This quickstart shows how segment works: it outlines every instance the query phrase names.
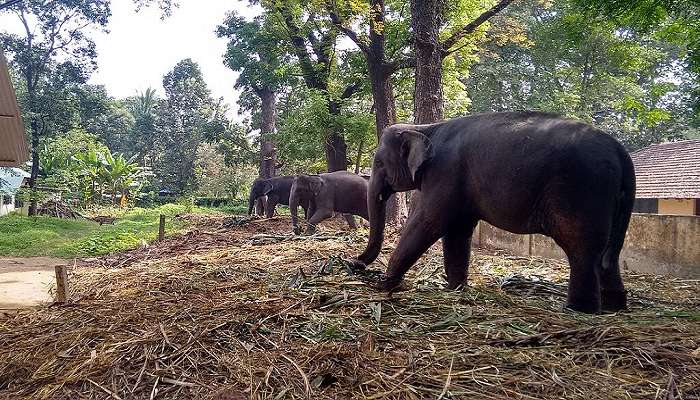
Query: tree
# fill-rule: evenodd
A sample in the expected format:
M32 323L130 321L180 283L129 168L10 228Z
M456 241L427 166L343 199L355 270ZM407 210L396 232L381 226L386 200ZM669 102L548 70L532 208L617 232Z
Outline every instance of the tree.
M397 122L396 115L396 104L392 82L392 76L397 70L414 66L413 59L405 56L405 48L409 41L402 35L408 28L402 19L388 19L386 5L384 0L371 0L367 3L363 2L335 0L326 0L326 9L331 20L338 29L355 43L362 53L370 80L377 140L379 140L384 128ZM405 213L405 197L398 195L391 198L388 203L389 211L389 220L397 224ZM350 27L354 24L365 27L366 32L360 33ZM387 31L395 38L391 43L387 43ZM387 46L392 54L387 54Z
M608 132L620 140L630 149L635 149L657 142L685 137L694 132L692 113L692 89L697 77L685 70L682 49L675 45L656 39L653 33L644 35L631 31L620 31L613 21L599 20L591 21L588 15L564 1L547 7L536 1L522 3L505 15L509 22L505 25L523 27L503 29L496 26L492 38L479 53L481 60L474 66L468 79L464 80L471 95L473 111L477 112L519 109L536 109L556 112L587 121Z
M415 74L414 113L415 122L420 124L433 122L443 119L444 111L443 88L443 60L447 57L464 48L469 44L469 36L477 31L484 23L507 7L513 0L501 0L465 25L460 23L476 11L470 1L457 1L448 3L443 0L411 0L411 10L416 72ZM444 28L448 28L446 40L440 40Z
M34 192L39 171L39 161L40 142L43 137L51 133L41 119L48 114L41 113L42 98L47 92L48 78L55 68L57 57L59 53L69 58L72 67L80 73L86 73L93 65L96 54L94 43L84 35L86 28L106 26L109 15L109 3L104 0L89 1L64 3L60 2L31 1L21 2L8 8L18 16L25 30L23 35L2 34L2 42L13 57L13 63L21 73L26 85L26 100L24 109L31 139L32 168L29 185ZM34 195L29 210L29 215L36 215L36 200Z
M166 95L162 105L159 109L157 151L159 155L154 166L154 171L161 184L181 194L193 191L196 187L195 163L197 150L201 144L207 124L214 113L215 106L198 65L190 59L185 59L177 64L169 73L164 76L163 83Z
M620 27L634 30L642 34L652 34L657 38L675 44L681 48L687 61L687 70L696 75L700 75L700 19L700 3L695 0L670 0L648 1L620 0L605 0L592 2L580 0L576 0L575 4L589 16L601 16L613 22ZM693 118L696 125L700 125L700 84L695 84L692 89L694 112Z
M285 70L286 66L290 61L280 45L280 38L270 27L264 15L249 22L232 12L217 30L217 36L229 38L227 52L224 57L225 64L233 70L240 73L236 83L237 88L251 91L257 96L260 106L259 116L255 113L259 123L260 134L259 177L265 179L275 176L278 166L276 154L277 148L270 135L275 132L276 118L276 93L286 82L289 78ZM258 214L262 215L264 207L263 200L259 198L257 208Z
M300 0L281 2L277 1L263 2L270 17L281 22L281 26L276 27L285 34L292 54L296 57L303 80L308 88L320 92L325 98L327 107L330 115L337 118L341 113L342 103L361 89L361 82L352 82L341 88L333 87L332 73L337 66L338 60L336 56L335 47L338 34L337 28L330 22L328 18L324 18L314 6L313 1ZM339 129L329 129L324 136L323 141L328 171L346 170L348 166L347 144Z
M130 134L130 140L132 143L132 155L136 155L138 163L143 166L152 166L156 155L157 124L156 126L158 111L161 102L154 88L149 88L135 96L128 98L124 101L125 106L132 116L134 120Z
M53 116L44 112L47 106L44 102L46 98L47 82L60 66L70 65L76 74L85 78L94 67L96 54L94 42L85 34L91 29L105 27L111 14L110 0L56 1L36 0L24 0L26 1L4 3L0 12L11 12L17 15L24 29L23 34L14 34L4 33L0 35L0 41L12 57L12 65L19 70L24 81L26 98L23 104L24 121L28 121L28 129L30 137L32 165L29 185L33 193L29 211L29 215L35 215L37 206L36 199L36 188L40 159L39 155L42 138L54 133L44 122ZM173 6L171 0L156 0L165 15ZM140 7L151 4L155 0L136 0L135 3Z
M135 121L134 116L124 102L109 96L103 86L89 85L79 85L74 89L78 103L76 123L88 132L93 134L113 152L119 152L131 155L138 154L139 150L132 137Z

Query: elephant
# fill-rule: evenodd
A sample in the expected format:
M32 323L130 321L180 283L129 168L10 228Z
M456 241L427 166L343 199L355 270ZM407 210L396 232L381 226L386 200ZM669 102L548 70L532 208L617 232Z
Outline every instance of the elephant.
M257 199L261 197L268 196L265 205L265 214L267 218L272 218L277 204L289 205L289 196L293 181L295 176L281 176L267 179L260 178L255 180L251 188L249 196L249 204L248 215L251 215ZM299 205L304 209L305 213L308 213L308 202L303 202Z
M360 176L346 171L337 171L315 175L300 175L295 177L291 190L289 202L291 211L294 234L300 234L301 230L298 224L297 207L304 202L308 202L308 225L306 234L313 234L318 223L333 216L334 212L343 213L351 228L357 228L353 215L368 219L367 202L367 196L368 180Z
M374 157L368 197L370 232L366 249L355 259L349 260L352 267L361 270L376 259L382 247L386 217L386 198L393 193L414 190L411 212L389 261L386 271L376 285L379 290L392 291L398 289L406 272L432 244L441 239L448 290L466 286L472 233L480 220L515 234L541 234L551 237L566 253L571 268L566 308L585 313L613 312L626 309L627 295L620 273L619 259L635 198L635 172L630 156L622 145L610 135L585 123L553 114L529 111L476 114L427 125L396 124L385 128Z

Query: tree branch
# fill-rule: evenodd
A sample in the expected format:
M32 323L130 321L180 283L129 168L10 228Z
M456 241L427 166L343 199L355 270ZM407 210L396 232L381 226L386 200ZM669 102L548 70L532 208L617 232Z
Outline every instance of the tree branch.
M388 73L392 73L401 69L412 68L416 68L416 60L414 56L408 56L410 57L405 57L401 59L385 64Z
M344 34L354 42L363 53L369 54L369 47L359 38L358 34L351 29L344 26L338 15L335 11L335 8L331 1L326 1L326 8L332 23Z
M442 43L443 57L445 57L452 53L452 47L461 39L465 36L475 31L481 25L492 17L500 12L516 0L501 0L490 9L486 11L474 20L456 32Z
M345 99L350 98L350 97L361 89L362 85L361 81L357 81L357 82L351 84L346 87L340 97L340 99Z
M287 29L290 40L293 46L294 52L299 61L303 77L308 87L324 90L326 89L326 85L319 77L315 69L311 58L307 50L305 41L301 34L299 27L294 23L292 15L286 7L276 5L275 8L282 18L283 22Z

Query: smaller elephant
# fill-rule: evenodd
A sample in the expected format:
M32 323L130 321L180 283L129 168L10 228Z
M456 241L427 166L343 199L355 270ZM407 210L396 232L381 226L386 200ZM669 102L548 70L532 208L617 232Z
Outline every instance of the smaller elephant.
M277 204L289 205L290 192L295 176L281 176L267 179L260 178L255 180L251 188L249 196L249 204L248 215L252 215L255 202L262 197L267 197L266 202L264 202L265 214L267 218L272 218ZM305 213L308 217L308 201L299 203Z
M318 223L333 216L334 212L343 213L351 228L357 228L353 216L354 214L368 220L367 199L368 181L361 176L345 171L338 171L330 173L325 173L318 175L300 175L295 178L292 185L289 202L292 216L292 223L295 234L300 234L301 230L298 224L297 209L300 204L308 203L308 225L306 234L313 234Z

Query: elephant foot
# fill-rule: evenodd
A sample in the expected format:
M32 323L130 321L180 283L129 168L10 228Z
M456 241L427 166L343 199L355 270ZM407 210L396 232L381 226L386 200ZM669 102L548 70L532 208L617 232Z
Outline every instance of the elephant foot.
M611 290L611 291L603 289L601 292L601 307L603 312L613 313L620 311L627 310L627 290Z
M449 283L449 281L447 287L446 285L446 290L455 291L463 290L463 289L467 287L467 282L465 281L463 282L455 282Z
M349 259L351 260L346 260L347 263L349 268L353 271L364 271L367 267L367 265L363 262L358 259Z
M298 226L294 226L293 229L294 234L297 235L301 235L302 232L300 227Z
M312 225L309 225L306 230L305 235L314 235L316 232L316 227Z
M595 301L592 299L568 299L566 304L565 309L584 313L589 314L600 314L601 309L599 301Z
M407 290L407 288L402 284L403 278L396 278L388 277L384 275L375 283L372 287L379 291L392 293L394 292Z

